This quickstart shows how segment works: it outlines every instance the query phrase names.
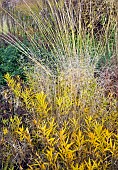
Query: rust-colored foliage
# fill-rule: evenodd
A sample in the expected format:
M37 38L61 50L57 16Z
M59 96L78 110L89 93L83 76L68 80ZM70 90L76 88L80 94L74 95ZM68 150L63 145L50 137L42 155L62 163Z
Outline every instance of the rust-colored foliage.
M107 96L109 92L112 92L117 99L118 99L118 60L116 55L114 58L113 56L109 64L107 65L109 66L105 66L101 71L100 77L101 81L101 85L105 87L105 91Z

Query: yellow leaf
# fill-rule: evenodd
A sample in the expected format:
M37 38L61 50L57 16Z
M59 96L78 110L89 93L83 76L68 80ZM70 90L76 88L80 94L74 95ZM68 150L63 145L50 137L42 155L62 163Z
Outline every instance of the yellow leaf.
M8 132L8 129L6 128L7 127L3 128L3 133L5 136Z

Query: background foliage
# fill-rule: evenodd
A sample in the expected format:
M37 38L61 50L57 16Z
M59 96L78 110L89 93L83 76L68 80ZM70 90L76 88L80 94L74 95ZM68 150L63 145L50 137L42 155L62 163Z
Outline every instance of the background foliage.
M6 47L4 47L4 46L0 48L0 86L5 85L4 75L8 72L9 72L9 74L13 75L11 76L20 75L23 79L24 75L23 70L23 65L22 65L24 61L23 60L23 56L21 60L21 53L14 47L10 45Z

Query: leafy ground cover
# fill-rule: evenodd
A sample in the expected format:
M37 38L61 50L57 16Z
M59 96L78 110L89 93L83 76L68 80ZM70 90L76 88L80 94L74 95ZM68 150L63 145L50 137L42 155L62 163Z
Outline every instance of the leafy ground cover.
M118 115L117 100L113 98L112 93L109 93L107 97L105 97L103 89L97 85L97 80L88 75L86 79L82 77L78 81L78 77L73 77L72 72L68 72L68 76L64 75L59 77L54 84L54 80L49 80L47 85L45 78L41 87L42 78L36 82L31 79L31 84L27 86L23 86L23 82L20 81L19 76L15 79L8 74L5 77L8 83L9 88L10 98L13 97L13 101L8 100L11 111L11 113L5 117L6 112L4 109L4 118L2 118L1 144L2 148L2 168L20 169L18 168L27 169L84 169L117 169L118 163L118 136L117 132L118 126ZM78 84L79 82L79 93L77 84ZM36 84L38 85L37 90L36 89ZM6 92L6 96L8 96L8 92ZM74 79L73 84L71 81Z

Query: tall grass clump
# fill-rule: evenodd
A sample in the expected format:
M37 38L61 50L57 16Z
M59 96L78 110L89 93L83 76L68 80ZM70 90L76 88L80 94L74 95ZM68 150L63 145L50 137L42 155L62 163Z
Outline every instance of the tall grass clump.
M10 43L21 51L24 56L28 58L29 63L25 69L27 76L27 82L22 81L19 76L13 77L8 74L4 75L8 85L8 89L2 93L2 98L8 102L11 114L7 116L7 110L2 113L1 126L0 146L2 150L2 154L0 154L0 161L2 169L21 169L34 170L38 169L45 170L90 170L101 169L108 170L117 169L118 165L118 106L117 97L110 90L105 94L106 86L103 86L100 78L94 76L99 72L98 68L109 62L110 58L115 56L117 60L117 22L115 1L110 2L106 1L94 0L80 1L60 0L34 1L23 1L23 3L18 3L13 9L1 7L3 16L7 16L10 19L7 25L8 30L4 30L2 21L1 30L1 38Z
M11 10L10 5L6 8L2 8L3 12L1 12L4 17L1 25L7 20L8 21L7 26L9 30L5 36L3 33L2 37L14 44L27 56L31 59L36 63L37 62L41 64L41 67L44 63L51 71L58 71L58 69L62 69L66 66L63 66L69 58L80 57L83 53L91 56L91 61L92 59L97 62L102 57L103 62L111 57L116 50L117 38L117 31L116 33L117 25L117 15L115 7L114 2L108 3L110 2L104 1L102 2L93 0L91 1L81 1L83 2L75 1L63 1L49 0L47 1L40 1L42 2L35 1L34 3L31 1L23 1L24 3L20 4L20 2ZM23 38L28 40L29 44L23 42Z

